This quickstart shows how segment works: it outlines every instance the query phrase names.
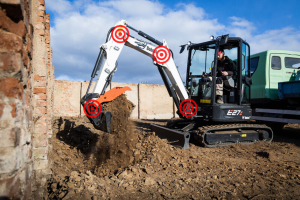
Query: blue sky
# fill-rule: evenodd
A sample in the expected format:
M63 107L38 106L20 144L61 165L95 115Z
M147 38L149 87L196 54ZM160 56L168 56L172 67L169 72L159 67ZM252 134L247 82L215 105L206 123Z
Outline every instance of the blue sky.
M57 79L74 80L89 80L99 50L99 46L105 42L105 38L108 30L121 19L127 20L130 25L149 34L159 40L165 39L174 52L175 62L179 67L179 72L184 80L187 54L179 54L179 45L191 41L196 43L208 40L210 35L219 35L228 33L232 36L242 37L250 44L252 53L255 53L269 49L276 49L300 51L300 22L299 1L293 0L278 1L256 0L249 1L243 0L235 0L219 1L215 0L205 1L194 1L190 0L184 1L149 1L145 0L133 1L103 1L81 0L46 0L46 11L50 13L51 23L51 43L53 50L53 63L55 67L55 75ZM119 66L112 82L122 82L135 83L148 81L148 83L159 84L163 83L156 68L148 58L141 54L125 47L119 58Z

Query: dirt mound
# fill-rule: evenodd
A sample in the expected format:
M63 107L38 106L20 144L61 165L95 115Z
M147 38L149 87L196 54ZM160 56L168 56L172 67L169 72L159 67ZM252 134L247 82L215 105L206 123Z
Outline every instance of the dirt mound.
M106 103L102 105L105 112L109 110L112 114L111 133L110 133L95 129L87 118L64 118L55 119L53 123L53 128L54 134L52 140L52 145L53 149L49 156L52 162L53 177L49 183L51 186L49 190L51 198L57 198L62 195L63 182L66 182L66 176L75 171L82 173L89 171L99 176L104 176L113 173L126 167L135 161L137 161L134 156L134 149L138 139L137 133L132 130L132 125L128 118L134 106L133 102L128 101L124 94L115 99L114 101ZM57 188L53 190L53 183L57 184ZM61 187L61 190L56 189Z
M53 162L52 166L53 176L48 182L48 195L46 199L158 199L299 199L300 193L300 163L299 159L300 151L300 125L287 125L278 135L274 135L274 141L270 143L258 143L250 145L239 145L217 148L204 148L191 144L189 150L183 150L174 146L167 140L153 133L150 127L151 123L165 125L167 121L136 120L132 123L120 120L121 127L117 128L119 124L114 124L114 133L110 134L95 129L86 117L82 118L73 118L55 119L53 125L52 152L50 156ZM115 109L115 115L120 108L129 105L124 97L119 97L117 105L112 105L111 110ZM105 110L110 105L103 105Z

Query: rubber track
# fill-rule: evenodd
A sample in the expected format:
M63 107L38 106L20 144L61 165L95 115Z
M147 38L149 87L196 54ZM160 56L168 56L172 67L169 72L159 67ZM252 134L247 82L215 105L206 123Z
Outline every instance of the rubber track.
M226 124L222 125L216 125L204 126L198 127L198 130L191 131L196 142L202 146L211 147L228 146L233 144L235 143L224 143L213 145L209 145L205 143L203 138L204 138L206 132L214 130L223 131L221 130L236 129L247 129L251 128L256 129L265 129L263 130L269 129L271 134L271 136L269 140L262 140L265 141L271 142L273 138L273 133L271 128L265 125L257 124ZM245 144L252 144L256 142L240 142L238 143ZM257 142L261 142L263 141L259 141Z

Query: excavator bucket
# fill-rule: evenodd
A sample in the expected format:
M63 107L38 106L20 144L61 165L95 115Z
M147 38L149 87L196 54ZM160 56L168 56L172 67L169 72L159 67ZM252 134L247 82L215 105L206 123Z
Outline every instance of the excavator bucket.
M105 93L104 95L100 96L101 97L97 99L97 100L100 104L106 102L112 101L113 100L122 94L127 91L131 91L131 88L127 86L124 87L115 87L110 90L106 92Z
M105 130L110 133L111 116L111 112L108 111L104 113L104 112L101 108L101 104L107 102L111 101L115 99L122 94L127 91L131 91L130 87L124 86L126 87L117 87L113 88L105 93L105 94L100 96L100 98L99 95L94 93L90 93L85 96L81 99L81 103L83 107L84 112L95 128L101 130ZM103 119L105 120L105 124L102 123ZM95 100L91 100L97 98L98 96L99 98Z

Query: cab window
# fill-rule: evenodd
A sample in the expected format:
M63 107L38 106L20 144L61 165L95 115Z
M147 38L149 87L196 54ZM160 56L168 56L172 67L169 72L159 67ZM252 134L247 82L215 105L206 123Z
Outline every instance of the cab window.
M300 69L300 58L285 57L285 67L288 68Z
M271 68L276 70L280 70L281 68L281 58L278 56L272 56L271 64Z
M260 57L253 57L252 59L251 57L250 64L251 75L254 73L258 66L259 58Z

